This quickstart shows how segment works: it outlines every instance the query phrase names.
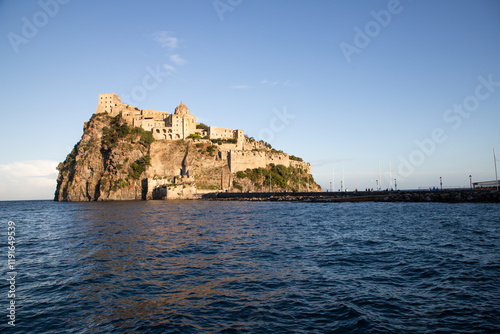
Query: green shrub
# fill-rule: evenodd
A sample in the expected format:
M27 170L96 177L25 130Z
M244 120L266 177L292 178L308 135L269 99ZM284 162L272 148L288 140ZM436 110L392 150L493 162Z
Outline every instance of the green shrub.
M291 160L302 162L303 162L303 159L295 156L294 155L290 155L289 158Z
M301 170L292 167L288 167L281 165L270 164L267 168L261 168L249 169L237 172L235 176L239 179L249 178L254 185L259 189L263 183L264 189L268 189L271 181L274 189L290 190L297 189L300 181L303 190L306 185L307 179L303 174L300 178L299 176L302 172ZM310 185L315 183L311 175L309 177Z
M212 155L217 148L216 146L212 145L211 145L206 148L208 149L206 149L209 154Z
M141 136L140 143L147 147L149 147L151 143L153 143L155 140L152 133L153 132L145 131L144 132Z
M225 139L218 138L216 139L211 139L211 142L215 144L221 145L225 143L237 144L237 139L233 138Z
M207 129L208 127L207 125L203 123L200 123L196 125L196 129Z
M127 181L122 179L119 179L114 182L117 187L119 188L123 188L130 185L131 184Z
M150 165L151 158L148 154L147 156L143 156L130 166L129 171L129 175L128 173L129 178L138 179L136 180L140 179L141 174L146 170L146 166Z
M130 127L125 124L121 124L118 128L118 137L124 137L130 133Z
M222 139L211 139L211 141L214 145L215 144L221 145L222 143Z
M246 140L248 140L250 142L255 142L255 138L251 137L249 137L249 136L245 134L244 137L245 135Z
M100 181L100 189L103 190L104 190L108 182L108 179L106 178L102 178Z
M131 142L133 137L128 137L130 133L131 134L140 136L139 143L147 147L149 147L152 142L154 142L154 138L151 132L143 129L139 127L130 127L122 121L121 115L117 115L119 116L114 117L110 123L110 127L103 127L102 131L103 133L103 142L109 146L113 146L119 139L127 137L128 141ZM132 145L128 147L132 150Z
M243 190L243 188L238 182L234 181L233 184L233 188L235 188L241 191Z

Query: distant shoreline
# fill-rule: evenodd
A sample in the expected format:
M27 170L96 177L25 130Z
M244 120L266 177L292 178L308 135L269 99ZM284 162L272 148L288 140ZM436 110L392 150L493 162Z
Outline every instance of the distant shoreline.
M202 197L204 200L225 201L282 201L315 202L433 202L456 203L500 203L500 192L495 190L491 191L487 190L461 190L438 190L434 191L422 190L386 191L368 191L346 192L296 192L292 193L288 192L270 193L235 193L223 192L206 194Z

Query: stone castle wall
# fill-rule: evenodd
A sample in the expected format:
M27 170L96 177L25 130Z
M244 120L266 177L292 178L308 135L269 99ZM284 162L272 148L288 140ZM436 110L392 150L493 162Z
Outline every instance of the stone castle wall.
M235 173L239 171L243 171L249 168L252 169L261 167L265 169L268 164L282 165L289 167L299 168L308 174L311 174L311 167L309 163L301 162L293 160L290 160L289 155L285 153L276 153L259 151L232 150L228 152L228 164L231 172Z
M290 166L296 168L302 169L305 173L310 174L311 174L311 167L310 163L303 162L292 160L290 160Z
M250 151L246 151L232 150L228 152L228 165L231 173L235 173L239 171L243 171L248 168L252 169L261 167L265 168L267 164L266 152Z

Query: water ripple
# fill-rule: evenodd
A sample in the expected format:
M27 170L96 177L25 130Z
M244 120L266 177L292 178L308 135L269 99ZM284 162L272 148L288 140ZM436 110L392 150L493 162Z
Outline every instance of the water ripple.
M500 212L496 204L383 203L245 203L189 201L92 203L57 203L45 201L27 202L0 202L2 225L10 219L16 221L18 271L16 332L45 333L143 332L156 333L405 333L411 332L462 333L500 332ZM9 286L2 280L0 286L5 292ZM0 330L7 328L5 322L0 324Z

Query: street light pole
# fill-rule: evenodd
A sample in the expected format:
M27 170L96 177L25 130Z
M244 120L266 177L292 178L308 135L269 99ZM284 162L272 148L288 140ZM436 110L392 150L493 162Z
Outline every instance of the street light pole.
M271 194L272 182L272 175L270 172L270 180L269 191Z
M263 192L263 182L262 169L260 175L261 173L260 177L261 175L261 192Z
M496 161L495 148L493 148L494 160L495 171L496 183L496 188L498 192L499 189L498 177L497 172L497 166Z
M442 191L442 177L440 177L440 188Z
M395 183L395 189L397 192L397 183L396 178L394 179Z
M472 191L472 182L471 175L469 175L470 183L470 188Z

